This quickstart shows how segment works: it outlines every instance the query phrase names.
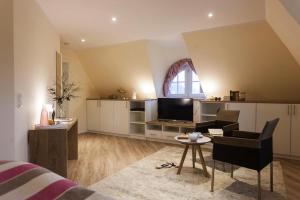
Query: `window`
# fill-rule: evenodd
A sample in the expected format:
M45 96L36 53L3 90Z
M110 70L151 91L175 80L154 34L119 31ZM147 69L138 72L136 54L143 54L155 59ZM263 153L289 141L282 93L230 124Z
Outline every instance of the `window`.
M167 72L163 85L163 93L165 97L196 98L205 98L198 76L195 71L195 69L192 60L189 58L184 58L172 64Z
M198 75L190 68L186 68L186 69L180 72L174 77L169 86L170 86L169 91L170 91L168 96L173 97L197 97L201 98L204 97L203 91L200 82Z

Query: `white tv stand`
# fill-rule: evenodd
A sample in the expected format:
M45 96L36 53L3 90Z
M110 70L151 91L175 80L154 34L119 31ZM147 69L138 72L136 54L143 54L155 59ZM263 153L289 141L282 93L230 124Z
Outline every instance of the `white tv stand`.
M146 137L149 138L170 140L173 140L175 136L179 135L177 134L192 132L194 131L196 125L197 124L193 122L181 121L170 121L152 120L154 121L150 121L146 122Z

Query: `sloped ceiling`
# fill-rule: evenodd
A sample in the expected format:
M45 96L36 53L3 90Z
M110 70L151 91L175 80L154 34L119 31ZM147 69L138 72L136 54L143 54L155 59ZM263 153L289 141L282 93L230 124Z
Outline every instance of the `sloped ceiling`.
M291 16L289 12L283 5L279 0L266 0L266 18L267 22L271 25L272 28L286 46L297 61L299 65L300 63L300 26L295 19L295 18ZM290 8L293 4L287 4L288 3L293 1L287 1L283 0L281 1L285 2ZM296 5L299 5L300 0L297 0L298 4ZM298 9L298 15L295 17L299 16L299 11Z
M148 44L146 40L141 40L132 42L120 44L82 50L77 52L80 59L92 81L102 97L106 97L112 94L117 94L117 89L122 88L128 91L129 98L134 90L137 92L139 98L155 98L156 96L153 81L151 70L149 65L148 50L147 48Z
M270 100L300 100L300 84L300 67L292 55L266 21L250 23L206 30L201 30L184 34L184 38L189 52L195 65L204 90L208 96L229 96L229 90L238 90L246 92L248 98Z

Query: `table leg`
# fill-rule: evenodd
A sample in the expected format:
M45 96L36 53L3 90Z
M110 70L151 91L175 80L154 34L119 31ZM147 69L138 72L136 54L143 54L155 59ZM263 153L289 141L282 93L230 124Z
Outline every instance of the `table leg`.
M194 145L192 145L192 156L193 168L195 168L196 156L196 146Z
M208 173L206 165L202 152L201 145L198 145L198 150L199 156L202 164L203 172L204 170L204 175L207 177L209 177L209 173Z
M185 149L183 153L181 161L178 169L177 174L179 175L182 169L185 158L189 148L189 145L186 145Z

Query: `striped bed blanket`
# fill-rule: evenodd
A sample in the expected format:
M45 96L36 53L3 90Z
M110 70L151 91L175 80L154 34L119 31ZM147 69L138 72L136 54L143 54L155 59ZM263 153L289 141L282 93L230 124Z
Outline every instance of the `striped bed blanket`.
M80 186L75 183L56 174L48 170L37 165L32 164L24 162L0 161L0 200L68 200L112 200L112 199L94 191L85 188Z

